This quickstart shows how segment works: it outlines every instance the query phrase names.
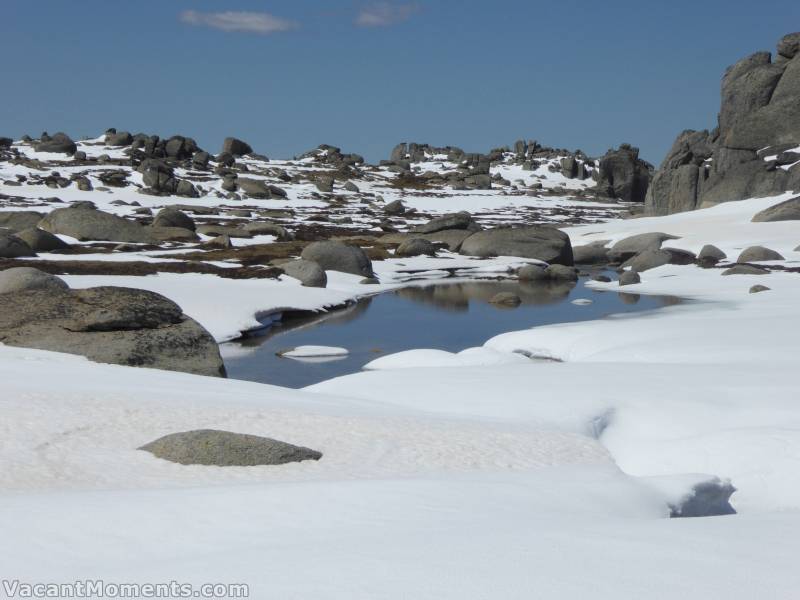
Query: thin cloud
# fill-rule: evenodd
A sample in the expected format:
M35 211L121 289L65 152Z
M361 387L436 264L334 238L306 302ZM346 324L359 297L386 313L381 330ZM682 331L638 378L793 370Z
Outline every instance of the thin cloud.
M204 13L192 10L185 10L180 15L180 20L184 23L195 26L204 26L228 32L250 33L264 35L292 30L297 28L297 23L263 12L230 11L214 13Z
M418 4L392 4L388 2L375 2L364 8L359 12L355 20L356 25L362 27L384 27L403 22L409 19L418 9Z

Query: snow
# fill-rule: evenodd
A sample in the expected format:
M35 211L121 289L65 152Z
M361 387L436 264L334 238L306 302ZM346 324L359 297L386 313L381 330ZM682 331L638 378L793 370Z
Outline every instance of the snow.
M284 358L297 359L335 358L348 356L349 352L346 348L326 346L311 345L297 346L291 350L283 351L279 354Z
M643 273L640 285L593 282L595 289L634 294L673 294L685 302L655 311L507 333L457 353L425 348L377 358L362 372L296 390L239 381L93 363L80 357L0 345L0 532L0 560L5 576L31 581L70 581L87 577L118 581L245 582L254 598L648 598L792 598L800 583L794 563L800 536L800 416L797 377L799 273L779 270L764 276L721 276L721 269L666 265ZM391 259L374 263L381 284L361 285L357 276L330 272L328 289L306 288L291 278L242 280L192 273L147 276L66 276L70 286L125 285L163 292L222 341L276 321L284 310L326 310L364 296L456 273L456 277L500 276L528 261L506 257L478 260L445 253L435 258ZM786 256L780 267L800 267L797 222L751 223L752 214L792 196L786 194L665 217L613 221L565 229L576 245L657 230L681 237L664 245L694 251L711 242L734 259L747 246L764 245ZM136 448L170 432L212 428L266 436L320 450L323 459L273 467L188 467L160 460ZM498 214L541 204L578 208L585 202L474 191L436 198L387 192L384 196L430 212L482 209ZM696 483L716 478L732 481L735 516L668 520L668 505L685 496ZM109 205L120 196L153 208L166 201L125 188L114 194L91 193L101 208L127 214L131 207ZM298 185L286 201L253 201L260 207L314 205ZM13 192L34 199L53 193L44 186L22 186ZM748 294L753 283L768 285L770 293ZM63 200L81 199L68 187L58 191ZM213 205L220 199L209 197L186 202ZM378 181L359 186L384 193ZM6 165L4 178L20 167Z

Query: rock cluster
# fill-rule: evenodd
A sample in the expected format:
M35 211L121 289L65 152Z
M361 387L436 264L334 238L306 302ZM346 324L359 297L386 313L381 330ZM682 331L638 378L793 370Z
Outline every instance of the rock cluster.
M800 53L797 49L800 33L791 33L780 40L774 61L769 52L758 52L743 59L727 69L721 82L721 102L717 128L712 131L684 131L679 135L656 173L646 199L646 212L651 215L662 215L712 206L721 202L773 195L784 191L800 189L800 154L796 150L800 145Z

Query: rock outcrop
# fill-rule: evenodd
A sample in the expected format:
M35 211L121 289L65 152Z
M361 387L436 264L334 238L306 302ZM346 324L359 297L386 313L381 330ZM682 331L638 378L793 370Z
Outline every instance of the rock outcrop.
M794 33L784 37L778 44L778 54L773 62L770 52L758 52L741 60L727 69L721 82L721 102L717 128L712 131L684 131L679 135L654 177L645 202L647 215L661 215L707 207L723 202L755 197L762 197L800 188L800 156L795 161L791 150L800 146L800 54L795 50L800 34Z
M147 367L213 376L225 376L225 370L217 344L209 333L195 321L185 315L177 304L158 294L143 290L118 287L103 287L75 290L60 286L45 274L37 275L17 271L3 277L8 292L2 295L3 310L0 316L0 342L10 345L83 355L94 361L141 367Z

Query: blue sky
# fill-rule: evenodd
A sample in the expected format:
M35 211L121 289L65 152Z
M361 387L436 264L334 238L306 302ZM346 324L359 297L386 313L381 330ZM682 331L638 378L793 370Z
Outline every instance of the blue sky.
M641 147L643 157L658 164L681 129L714 127L719 101L719 80L725 67L746 54L762 49L773 50L779 36L800 29L800 1L716 0L697 1L460 0L372 1L161 0L3 0L0 10L0 37L3 41L3 97L0 106L0 136L63 130L76 137L99 134L108 127L169 135L177 133L194 136L204 148L217 152L225 135L237 135L268 156L287 157L327 142L363 154L371 160L387 157L395 142L412 141L457 145L468 151L483 151L524 138L596 154L625 141Z

